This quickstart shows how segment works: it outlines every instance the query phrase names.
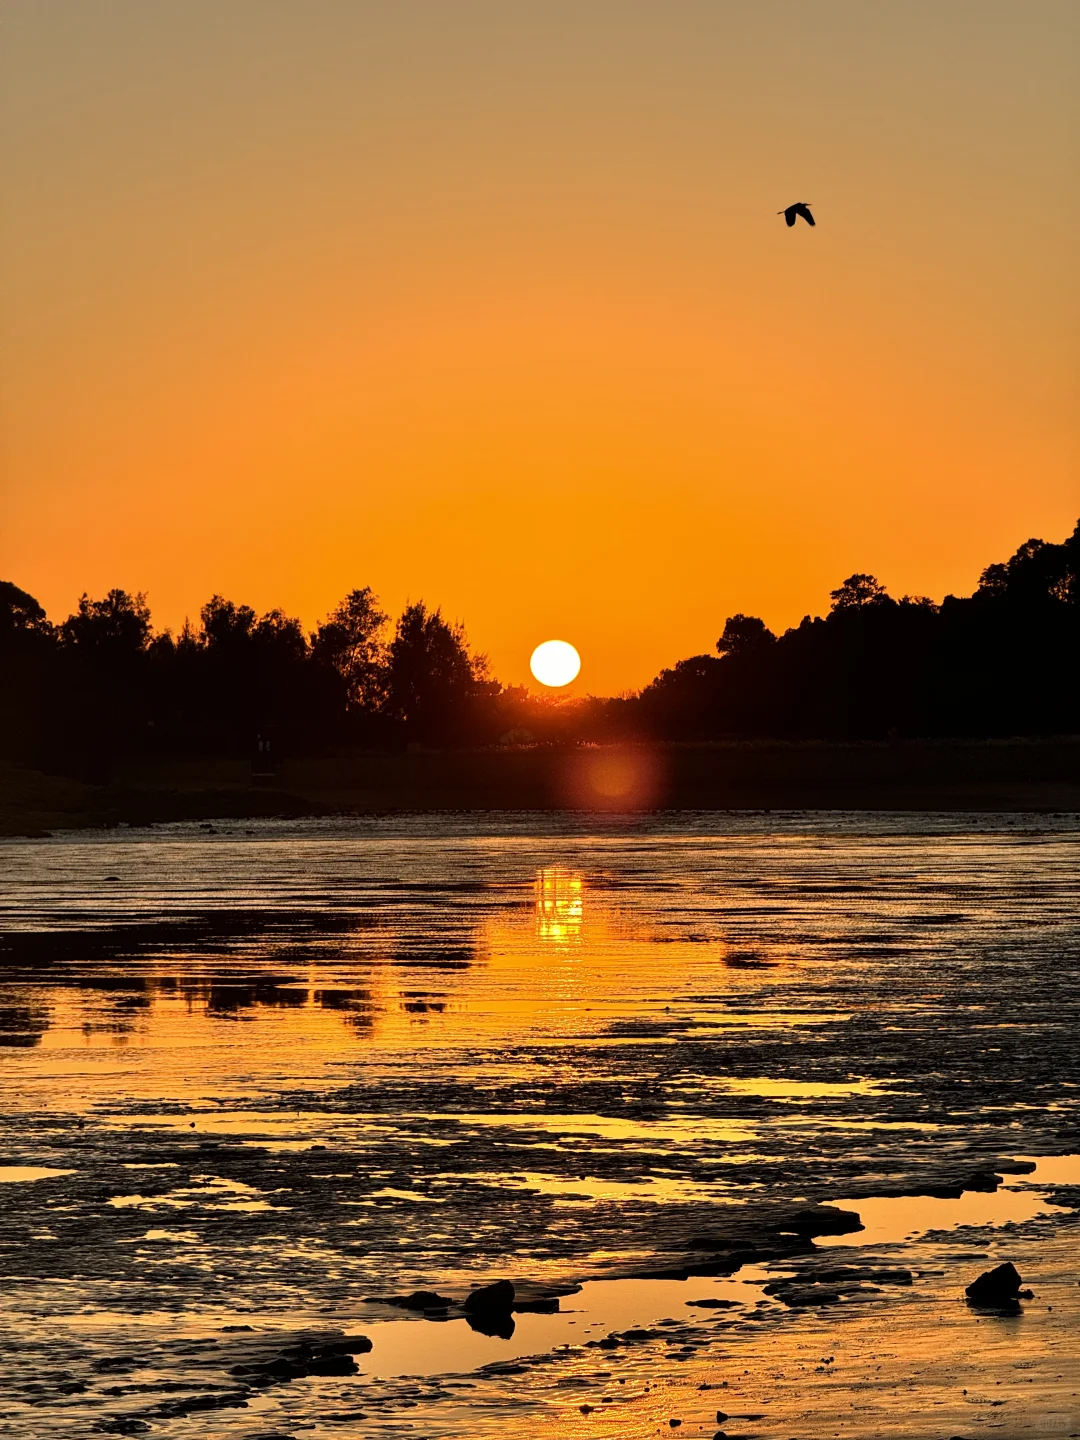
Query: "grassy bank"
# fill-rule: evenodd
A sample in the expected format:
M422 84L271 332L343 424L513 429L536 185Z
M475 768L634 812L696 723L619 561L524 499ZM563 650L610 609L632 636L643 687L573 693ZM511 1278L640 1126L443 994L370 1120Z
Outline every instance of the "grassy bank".
M88 826L173 820L396 810L487 809L779 809L1080 811L1080 738L1043 741L909 742L894 744L799 744L757 743L366 754L285 760L272 776L257 776L246 761L147 761L118 766L109 784L99 785L7 767L0 771L0 834L23 834Z

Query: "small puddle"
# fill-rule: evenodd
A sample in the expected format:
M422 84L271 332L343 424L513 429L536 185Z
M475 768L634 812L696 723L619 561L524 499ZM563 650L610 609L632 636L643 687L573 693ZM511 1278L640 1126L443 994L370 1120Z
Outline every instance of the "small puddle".
M471 1329L463 1318L445 1321L391 1320L362 1326L374 1346L365 1368L380 1378L465 1373L494 1363L507 1362L567 1346L580 1347L616 1331L743 1316L762 1302L774 1304L762 1287L783 1272L750 1265L731 1277L676 1280L625 1279L585 1282L578 1293L561 1299L558 1312L547 1314L515 1314L513 1334L508 1338L487 1336ZM929 1232L972 1226L1000 1226L1062 1212L1047 1204L1040 1186L1080 1183L1080 1155L1056 1157L1018 1157L1035 1163L1036 1169L1022 1177L1012 1176L994 1193L966 1192L956 1200L927 1197L885 1197L829 1202L837 1208L858 1211L865 1229L851 1235L815 1237L817 1249L893 1245ZM735 1307L695 1307L697 1300L734 1301Z
M65 1169L29 1166L0 1166L0 1183L22 1183L69 1175L76 1173L74 1169Z
M1080 1183L1080 1155L1053 1157L1021 1157L1035 1163L1035 1170L1022 1176L1004 1176L1005 1183L993 1192L964 1192L959 1198L911 1197L876 1197L825 1202L839 1209L857 1211L864 1227L861 1231L843 1235L816 1237L814 1244L821 1249L896 1244L931 1232L961 1228L1020 1224L1040 1216L1062 1213L1058 1208L1047 1204L1042 1186Z
M559 1311L549 1314L515 1313L513 1334L508 1338L490 1337L473 1330L463 1318L442 1322L398 1320L363 1325L363 1330L374 1346L363 1367L379 1378L464 1373L491 1364L544 1353L564 1346L579 1347L619 1330L657 1327L743 1313L765 1297L762 1286L775 1277L760 1267L746 1267L735 1277L678 1280L627 1279L585 1282L578 1293L561 1299ZM687 1303L699 1300L735 1301L739 1309L695 1307Z

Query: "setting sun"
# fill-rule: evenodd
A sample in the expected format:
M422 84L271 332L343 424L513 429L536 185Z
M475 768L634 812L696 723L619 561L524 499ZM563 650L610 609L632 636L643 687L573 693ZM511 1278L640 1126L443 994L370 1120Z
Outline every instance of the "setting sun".
M531 656L530 667L533 676L542 684L551 688L563 687L572 682L580 672L581 660L577 650L567 642L559 640L550 640L536 647Z

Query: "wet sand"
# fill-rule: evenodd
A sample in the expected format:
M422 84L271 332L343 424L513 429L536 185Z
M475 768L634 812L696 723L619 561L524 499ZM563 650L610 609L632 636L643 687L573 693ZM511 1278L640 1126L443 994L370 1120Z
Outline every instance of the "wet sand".
M0 1195L17 1194L1 1227L7 1434L495 1435L523 1425L540 1435L689 1433L805 1435L1074 1433L1078 1368L1063 1338L1078 1316L1077 1178L1045 1158L1078 1151L1077 967L1080 939L1080 831L1075 817L798 815L595 820L529 816L219 825L6 843L0 897L3 913ZM506 1276L529 1298L559 1294L557 1314L518 1313L513 1337L480 1336L461 1319L428 1322L370 1299L430 1287L459 1302L472 1286ZM962 1302L963 1285L999 1259L1012 1258L1037 1292L1020 1317L980 1316ZM900 1203L913 1231L949 1226L937 1239L908 1240L884 1195L939 1192ZM911 1273L913 1282L813 1279L822 1268ZM275 1384L251 1379L283 1352L296 1374ZM754 1298L709 1310L673 1298ZM864 1208L865 1231L834 1216ZM728 1386L736 1407L698 1386ZM358 1334L375 1348L344 1353Z

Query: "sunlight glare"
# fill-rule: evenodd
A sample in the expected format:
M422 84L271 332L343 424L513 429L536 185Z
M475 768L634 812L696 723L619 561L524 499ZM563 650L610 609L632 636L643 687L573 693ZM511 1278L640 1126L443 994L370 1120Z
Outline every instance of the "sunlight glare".
M540 683L551 688L558 688L570 684L580 672L581 660L577 650L567 642L559 640L551 640L541 644L533 651L530 661L531 672Z

